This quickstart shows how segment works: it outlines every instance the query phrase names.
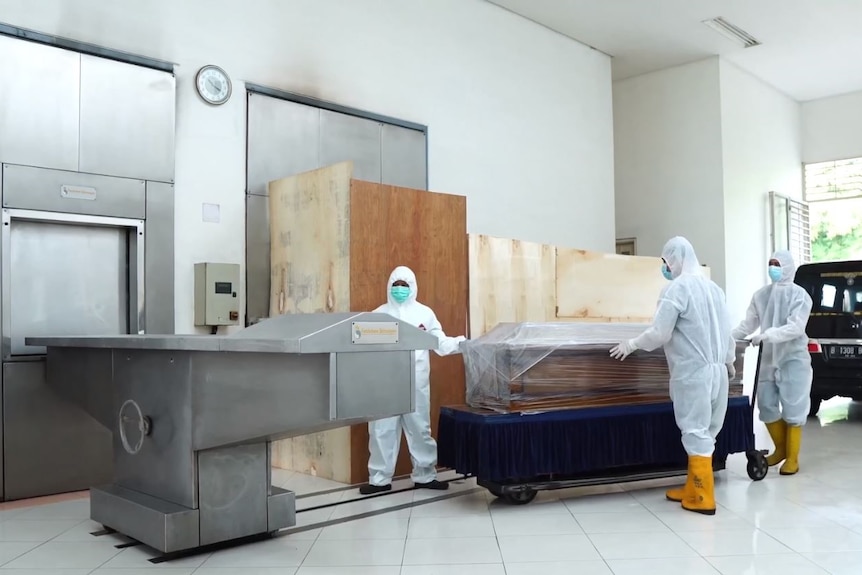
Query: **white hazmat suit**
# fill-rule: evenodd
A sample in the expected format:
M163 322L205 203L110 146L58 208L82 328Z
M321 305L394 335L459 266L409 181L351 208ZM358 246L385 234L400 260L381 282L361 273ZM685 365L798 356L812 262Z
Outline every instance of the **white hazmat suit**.
M638 337L612 350L612 356L624 358L636 349L651 351L663 345L670 373L670 391L676 422L681 431L683 447L689 456L689 476L685 488L670 490L667 494L668 499L681 502L685 509L711 515L716 511L713 492L712 457L716 438L723 425L728 403L729 376L735 359L735 343L731 337L731 327L724 293L715 283L704 277L693 248L686 239L678 237L669 240L661 253L673 280L662 290L652 325ZM694 490L695 483L704 489Z
M776 446L776 451L767 459L771 466L787 459L780 472L786 476L798 472L798 453L802 427L806 422L810 407L810 394L812 382L812 370L806 327L812 307L811 297L803 288L793 283L797 268L789 251L778 251L771 258L779 264L780 272L775 282L755 292L744 319L732 334L740 340L759 330L752 338L753 343L762 345L757 397L761 420L765 423Z
M430 418L430 358L428 350L420 350L415 352L415 409L412 413L369 422L369 485L363 490L367 494L390 489L400 447L402 428L406 437L413 466L411 478L416 486L444 490L448 485L436 481L437 445L431 435ZM417 301L418 288L415 273L407 267L399 266L392 271L387 284L387 303L373 311L388 314L437 336L440 342L436 353L441 356L460 353L460 344L467 338L446 336L433 310ZM399 304L392 292L392 286L398 282L405 282L409 288L409 296Z

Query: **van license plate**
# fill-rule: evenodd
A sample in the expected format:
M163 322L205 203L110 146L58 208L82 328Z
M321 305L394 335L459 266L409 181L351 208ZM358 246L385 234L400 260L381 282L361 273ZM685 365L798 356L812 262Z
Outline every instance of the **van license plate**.
M862 348L859 346L843 346L835 345L830 347L830 356L834 358L847 359L856 359L862 357Z

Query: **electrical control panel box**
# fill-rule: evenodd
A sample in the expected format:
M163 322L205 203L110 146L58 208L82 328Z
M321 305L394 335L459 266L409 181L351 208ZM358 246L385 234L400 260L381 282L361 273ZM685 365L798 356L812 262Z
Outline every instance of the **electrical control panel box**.
M218 326L237 325L239 321L239 299L240 265L236 264L212 263L195 263L194 268L194 326Z

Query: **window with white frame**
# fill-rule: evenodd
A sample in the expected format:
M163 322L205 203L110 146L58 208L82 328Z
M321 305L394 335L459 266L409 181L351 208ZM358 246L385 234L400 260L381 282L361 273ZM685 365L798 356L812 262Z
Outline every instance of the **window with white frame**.
M789 250L797 264L807 263L811 261L811 239L808 203L803 202L770 192L769 197L771 220L771 227L772 251L783 250Z
M807 202L847 199L862 197L862 157L842 160L813 163L804 165L804 197Z
M804 165L804 198L810 210L809 223L812 261L829 261L859 259L862 255L862 158L850 158L839 160L812 163Z

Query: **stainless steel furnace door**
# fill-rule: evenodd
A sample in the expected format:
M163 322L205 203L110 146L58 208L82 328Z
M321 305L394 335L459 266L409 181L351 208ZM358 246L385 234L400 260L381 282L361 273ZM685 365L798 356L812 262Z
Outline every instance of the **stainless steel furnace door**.
M138 333L143 323L144 221L22 210L2 210L2 289L3 379L4 499L10 500L84 489L113 479L111 433L81 409L62 398L46 385L43 348L25 345L25 337L44 335L109 335Z
M84 226L25 221L12 221L10 239L11 272L10 285L10 353L14 356L46 353L44 348L24 345L24 337L55 335L113 335L129 333L128 230L120 228Z

